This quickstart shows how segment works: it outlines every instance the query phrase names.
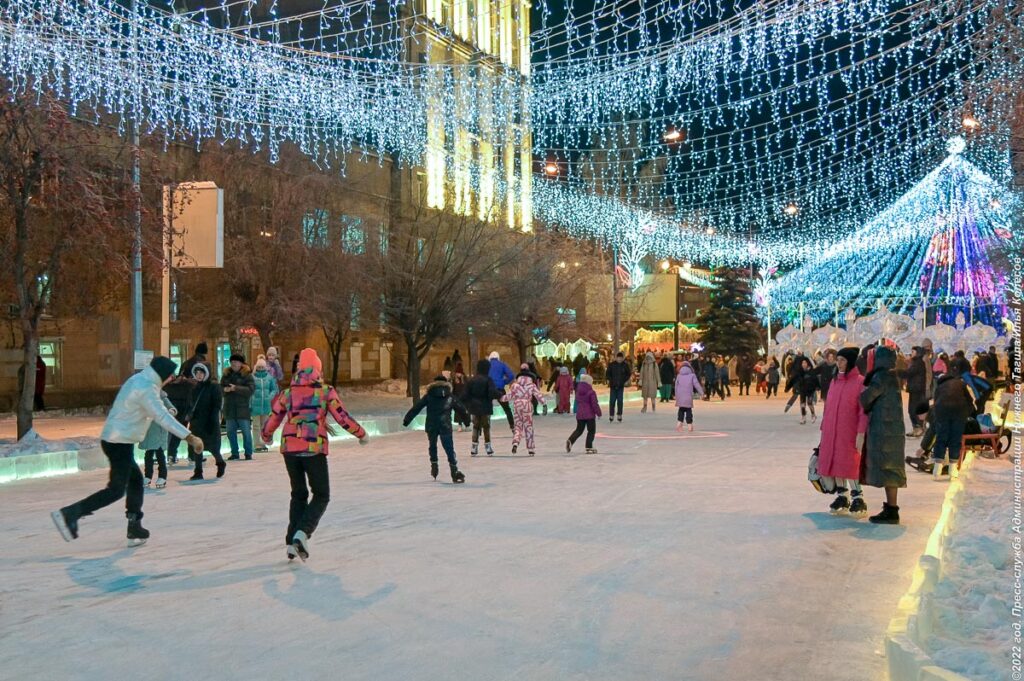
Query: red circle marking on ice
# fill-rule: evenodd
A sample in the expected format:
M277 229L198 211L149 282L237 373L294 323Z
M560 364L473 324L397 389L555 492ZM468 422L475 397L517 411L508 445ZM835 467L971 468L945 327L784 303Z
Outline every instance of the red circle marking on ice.
M629 436L607 435L600 433L596 434L595 437L604 439L623 440L627 440L631 439L638 440L676 440L699 439L726 437L730 436L726 433L704 431L697 434L687 435L646 436Z

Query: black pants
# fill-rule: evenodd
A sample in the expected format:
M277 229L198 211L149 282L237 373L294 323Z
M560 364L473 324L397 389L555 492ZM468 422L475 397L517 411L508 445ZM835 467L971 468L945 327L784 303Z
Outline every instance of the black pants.
M307 536L311 536L316 529L330 499L330 491L327 455L302 456L284 455L284 459L291 486L291 495L289 513L289 521L285 543L290 546L296 531L302 530ZM310 501L309 491L312 490L312 498Z
M445 432L428 432L429 448L428 450L430 461L434 463L438 462L438 439L439 439L447 457L449 465L453 468L457 466L457 462L454 449L453 437L450 430Z
M751 382L748 378L747 380L741 380L739 383L739 395L743 395L746 394L748 397L751 384ZM746 392L744 393L744 388Z
M568 439L574 444L583 432L585 428L587 432L585 448L592 448L596 431L596 419L593 418L585 420L578 420L576 428Z
M472 441L475 444L479 442L479 437L482 431L485 443L491 443L490 424L490 415L472 415L471 419L473 428Z
M814 399L814 394L809 395L801 395L799 396L801 412L802 417L806 417L807 409L809 409L812 416L815 416Z
M719 389L720 396L724 390L725 396L732 397L731 393L730 384L728 381L720 381L719 384L720 388Z
M766 383L766 399L773 395L778 396L778 391L779 383Z
M44 399L42 394L35 394L33 401L34 407L34 411L45 411L45 406Z
M924 392L912 391L909 393L908 406L908 413L912 427L912 428L916 429L920 427L920 418L915 412L919 405L926 401L925 394Z
M678 407L677 420L680 423L693 424L693 411L692 407Z
M167 455L172 462L176 462L177 458L178 448L182 440L171 433L168 440ZM177 403L173 403L177 411L176 420L180 423L187 426L186 413L186 405ZM191 458L192 452L186 444L186 449L187 455Z
M194 472L202 475L203 471L204 453L201 452L194 455L194 459L195 463L194 468ZM221 464L225 462L225 460L220 453L211 451L211 454L217 463Z
M167 476L167 461L164 450L162 449L148 450L145 453L145 479L152 479L153 475L154 459L156 459L158 471L158 477L166 480Z
M134 459L135 444L119 443L111 443L101 440L101 447L110 464L110 471L107 487L67 507L72 514L79 517L90 515L95 511L111 504L126 496L126 514L136 514L141 520L144 491L142 474Z
M499 402L499 404L503 410L505 414L510 428L514 428L514 418L512 413L511 408L508 402Z
M621 418L623 414L624 391L624 387L610 387L609 396L609 417L610 419L616 416L616 414ZM616 407L618 411L616 413Z

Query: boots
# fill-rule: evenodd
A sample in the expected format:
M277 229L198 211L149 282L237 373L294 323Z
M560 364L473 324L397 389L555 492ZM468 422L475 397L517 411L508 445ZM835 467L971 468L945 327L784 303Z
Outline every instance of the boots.
M141 526L142 513L127 513L126 516L128 520L127 533L127 538L132 545L141 545L149 538L150 532Z
M479 446L477 442L473 442L471 446L471 456L475 457L478 456L479 448Z
M835 515L848 513L850 505L850 501L844 494L840 493L830 506L830 512Z
M79 515L73 506L69 506L51 513L51 517L56 527L66 542L78 538L78 521Z
M458 470L457 466L453 465L450 468L453 483L458 484L465 482L465 477L463 473Z
M494 452L491 443L487 442L486 444L485 442L485 452L488 457L493 456Z
M432 461L431 463L430 472L435 481L439 472L438 461Z
M874 524L899 524L899 506L891 506L887 503L883 503L883 508L882 512L869 518L869 521Z

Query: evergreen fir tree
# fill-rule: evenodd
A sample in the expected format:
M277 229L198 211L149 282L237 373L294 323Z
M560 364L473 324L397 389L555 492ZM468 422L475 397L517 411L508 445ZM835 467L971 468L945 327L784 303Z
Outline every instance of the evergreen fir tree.
M715 271L714 280L716 286L711 293L709 307L702 311L697 322L701 333L701 340L707 351L727 356L733 356L744 352L753 355L762 345L761 326L752 301L752 292L746 270L720 268Z

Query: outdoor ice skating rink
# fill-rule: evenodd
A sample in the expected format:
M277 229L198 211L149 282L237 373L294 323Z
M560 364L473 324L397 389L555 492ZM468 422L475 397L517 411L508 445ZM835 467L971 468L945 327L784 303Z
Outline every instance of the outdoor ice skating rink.
M105 470L0 485L0 675L8 679L372 680L729 681L872 681L882 678L881 639L939 512L945 485L913 471L900 499L902 526L878 526L826 513L831 498L815 493L806 479L808 457L819 436L817 424L800 426L798 413L782 414L783 400L750 397L696 404L696 433L676 435L673 406L642 415L634 392L622 425L599 421L598 455L584 455L582 438L570 456L563 450L573 417L538 417L538 456L510 456L511 433L496 417L496 457L469 457L469 433L456 434L456 447L467 484L453 487L443 464L438 482L431 480L423 432L375 438L369 447L336 446L331 454L332 502L311 544L310 562L287 564L283 546L289 490L280 454L259 454L254 462L230 462L225 479L192 486L180 484L189 474L184 464L172 469L166 490L146 490L144 523L153 536L143 548L126 549L123 505L112 506L82 521L80 540L65 544L52 525L48 512L104 486ZM871 513L879 511L882 490L865 491Z

